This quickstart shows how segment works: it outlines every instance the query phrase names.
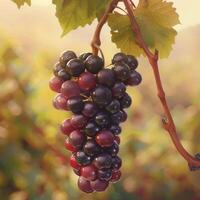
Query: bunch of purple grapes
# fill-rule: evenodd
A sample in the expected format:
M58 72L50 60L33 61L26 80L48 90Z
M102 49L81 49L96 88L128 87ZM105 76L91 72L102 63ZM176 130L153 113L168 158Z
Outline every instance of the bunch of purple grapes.
M53 102L56 109L71 111L74 115L69 119L64 120L61 125L61 130L67 137L65 144L66 149L72 152L70 163L75 173L79 176L78 183L78 187L83 191L87 193L91 193L95 191L104 191L108 186L110 182L117 182L121 176L120 168L123 163L118 155L120 139L119 135L121 131L120 123L125 122L127 118L127 113L123 110L130 107L132 100L128 93L126 93L126 87L139 85L142 80L141 75L135 70L138 65L138 61L134 56L121 53L115 54L112 60L112 67L108 68L104 68L104 62L101 58L90 53L85 53L77 57L73 51L66 51L61 56L58 63L54 66L54 75L50 81L50 88L54 91L58 93Z

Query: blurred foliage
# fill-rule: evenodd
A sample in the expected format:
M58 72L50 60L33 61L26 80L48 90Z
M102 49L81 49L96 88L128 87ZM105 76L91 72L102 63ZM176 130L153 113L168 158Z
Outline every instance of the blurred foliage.
M143 83L140 87L128 89L134 100L133 106L129 110L129 119L123 126L123 132L121 136L121 145L120 154L123 159L122 180L116 184L112 184L106 192L99 194L85 195L78 190L76 184L77 177L73 173L68 164L70 154L64 150L64 137L58 130L58 124L69 116L64 112L56 111L50 103L54 95L48 88L48 81L51 75L51 70L58 54L59 46L46 46L50 42L55 42L47 32L43 32L48 40L44 45L44 40L38 39L42 43L38 42L35 35L34 41L29 38L22 38L25 40L24 51L19 48L20 41L13 41L9 35L0 31L0 84L1 88L0 97L0 200L77 200L122 200L172 200L176 199L187 200L200 200L200 186L199 182L200 172L190 172L185 161L180 157L172 145L168 135L162 128L160 122L161 108L156 96L155 86L151 70L146 62L141 57L139 70L143 75ZM192 47L188 49L184 47L180 48L177 55L167 60L160 61L160 68L169 102L182 142L187 149L194 153L199 152L200 134L200 106L199 102L200 96L200 87L199 82L200 78L199 69L200 62L198 53L191 53ZM66 47L75 49L80 53L80 44L74 36L73 45ZM181 53L184 48L189 52L184 60ZM113 55L113 51L107 48L105 57ZM31 47L37 44L46 47L40 50ZM181 38L181 44L183 45L187 38Z

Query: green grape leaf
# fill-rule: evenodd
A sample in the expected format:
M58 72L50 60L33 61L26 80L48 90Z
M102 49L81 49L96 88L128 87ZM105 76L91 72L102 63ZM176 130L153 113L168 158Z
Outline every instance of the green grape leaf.
M25 4L25 3L29 5L30 7L31 3L31 0L11 0L16 3L18 7L19 8Z
M173 3L160 0L140 0L138 5L134 12L135 17L138 24L141 30L142 35L145 42L150 49L153 50L157 49L161 58L167 57L170 53L172 49L172 45L174 44L177 31L172 27L180 23L178 15L175 8L173 8ZM108 23L111 29L112 40L117 46L122 51L128 54L132 54L138 56L144 54L142 49L138 45L135 39L135 35L132 30L129 18L127 15L123 15L116 12L109 15Z
M63 35L64 35L80 26L82 27L86 25L87 24L91 24L95 18L101 14L104 10L106 6L110 1L110 0L60 0L53 0L53 4L57 5L56 6L56 15L63 30Z

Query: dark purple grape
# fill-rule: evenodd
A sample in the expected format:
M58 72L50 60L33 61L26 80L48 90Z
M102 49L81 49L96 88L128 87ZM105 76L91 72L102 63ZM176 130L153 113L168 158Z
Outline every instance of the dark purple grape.
M73 59L77 57L75 53L72 51L65 51L65 53L64 51L60 57L60 62L63 68L64 67L65 67L68 61L71 61L69 60Z
M103 60L98 56L92 55L90 55L85 61L85 65L87 70L92 73L95 74L96 74L103 68L104 64Z
M78 151L75 155L75 156L77 163L79 163L81 165L85 166L91 163L92 159L90 156L86 155L87 154L82 151Z
M115 76L113 70L109 69L104 69L100 71L99 72L97 76L98 80L98 83L106 86L111 87L114 85L115 81Z
M105 149L107 153L108 153L112 156L116 156L118 154L119 150L119 146L115 141L114 144L110 147Z
M92 156L96 155L96 154L100 153L101 150L99 146L96 142L95 140L89 139L85 144L83 150L84 148L84 151L87 155Z
M113 68L113 70L115 74L116 79L120 81L124 81L123 82L127 80L129 78L130 74L130 70L127 64L123 63L116 63Z
M84 61L91 55L94 55L91 53L84 53L80 55L79 58Z
M129 108L130 107L132 103L132 99L131 98L128 94L129 93L125 93L125 94L120 100L120 104L122 109Z
M101 113L97 113L97 115L95 117L95 121L97 124L98 125L101 127L106 127L109 123L109 115L108 114L104 112L99 112Z
M112 170L110 169L102 169L98 170L98 177L100 180L104 180L109 181L111 179L112 175Z
M71 75L67 72L66 73L65 69L62 69L58 72L57 77L59 77L61 80L66 81L71 79Z
M90 117L90 118L94 116L95 116L98 111L98 107L92 102L86 102L83 109L82 114L86 116L86 117Z
M120 111L112 115L111 116L111 122L115 124L119 124L121 122L122 118L122 112Z
M112 99L112 95L111 90L104 86L99 86L97 87L96 87L92 93L92 95L91 95L93 100L96 104L100 106L104 106L108 105L111 101Z
M112 60L112 64L123 62L126 63L128 62L128 60L127 56L123 53L119 52L120 53L116 53L113 58Z
M117 156L116 156L112 158L112 166L111 164L112 169L118 170L118 168L119 170L122 164L122 162L121 158L120 158Z
M67 62L66 69L72 76L77 77L85 71L85 67L83 61L77 58L73 58L75 59L71 59L68 63Z
M102 147L109 147L113 145L114 141L114 135L112 134L113 133L107 130L103 130L97 134L96 137L96 142Z
M56 109L64 110L68 110L67 103L67 99L64 95L60 94L59 94L57 95L56 95L53 101L53 104Z
M119 111L120 109L120 102L117 100L115 99L112 101L111 102L107 107L106 105L106 110L111 113L113 114Z
M93 89L94 87L95 89L96 83L96 79L95 75L89 72L85 72L81 74L78 80L79 87L84 91L89 91Z
M55 76L58 76L58 72L63 69L64 69L59 62L57 63L56 63L53 69L53 72Z
M130 76L127 81L126 83L131 86L135 86L139 85L142 81L142 77L139 73L135 71L131 71Z
M110 131L115 135L119 135L121 132L122 131L120 126L115 124L113 124L112 126L111 124Z
M84 106L83 98L79 96L80 97L73 97L69 99L68 98L67 105L68 109L74 113L77 114L81 112L83 110Z
M128 61L127 63L129 67L131 70L135 70L136 69L138 65L138 61L137 60L134 56L130 55L127 55Z
M123 110L119 112L123 113L122 114L122 117L121 122L125 122L126 121L128 116L127 117L127 113Z
M121 82L117 82L117 84L116 82L112 89L112 93L114 97L119 98L123 97L124 93L125 95L126 89L126 85L125 84Z
M91 137L96 136L96 135L100 130L100 129L97 125L97 124L93 122L89 122L86 126L84 130L87 136Z
M101 169L106 169L111 167L112 162L112 158L109 154L103 153L105 154L101 154L96 157L93 162L93 164L94 164L96 168Z

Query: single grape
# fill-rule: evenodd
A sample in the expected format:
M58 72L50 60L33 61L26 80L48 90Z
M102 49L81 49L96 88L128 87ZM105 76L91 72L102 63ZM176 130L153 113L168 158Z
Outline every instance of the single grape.
M67 81L63 83L61 89L61 93L68 98L68 99L73 97L80 96L80 89L77 83L73 81Z
M135 86L139 85L142 81L142 76L140 75L141 74L135 71L131 71L130 73L130 77L128 79L126 83L131 86Z
M131 70L135 70L138 66L138 62L136 58L135 57L131 55L127 55L128 61L127 63L129 67Z
M112 172L112 176L110 182L113 182L114 183L120 180L121 176L121 171L117 170L115 170Z
M102 147L109 147L113 145L114 141L114 135L112 134L113 133L107 130L104 130L102 131L96 135L96 142Z
M73 58L75 59L71 59L68 63L67 62L66 69L72 76L77 77L85 71L85 67L83 61L77 58Z
M115 136L115 140L119 145L121 141L119 136Z
M75 156L77 163L79 163L81 165L85 166L91 163L92 159L91 157L87 155L82 151L78 151L75 155ZM111 162L112 164L112 160L111 158Z
M119 98L123 97L123 96L125 93L126 89L126 85L125 84L121 82L117 82L117 84L116 82L112 89L112 93L114 97Z
M120 126L119 125L113 124L112 126L111 124L110 131L115 135L119 135L120 134L122 130Z
M77 162L74 154L72 154L70 158L70 164L72 168L79 170L81 169L81 165Z
M91 53L84 53L80 55L79 58L84 61L91 55L93 54Z
M65 141L65 145L64 143L66 149L72 152L75 152L76 150L76 148L69 142L69 138L68 137Z
M98 177L100 180L104 180L109 181L112 177L112 170L110 169L101 169L99 170L98 171Z
M60 65L61 63L62 67L65 67L68 61L71 61L69 60L73 59L77 57L75 53L72 51L65 51L65 53L64 51L60 57Z
M89 139L85 144L83 150L84 148L84 151L87 155L92 156L96 155L96 154L100 153L101 150L99 146L95 141L96 140Z
M78 149L82 147L85 140L86 139L84 135L78 130L74 130L76 131L71 132L69 136L69 140L70 144L71 144L76 148Z
M58 72L57 77L59 77L61 80L66 81L71 79L71 75L67 72L66 73L65 69L62 69Z
M98 83L106 86L111 87L114 85L115 81L115 76L113 70L109 69L104 69L100 71L99 72L97 76L98 80Z
M79 87L84 91L88 91L93 89L94 87L95 89L96 83L96 77L94 76L95 75L89 72L85 72L81 74L78 80Z
M116 79L123 82L127 80L129 78L130 74L130 70L127 64L123 63L116 63L113 68L114 74L115 72Z
M59 62L55 64L53 70L54 75L57 76L59 71L63 69L63 68Z
M97 125L97 124L93 122L89 122L86 126L84 130L87 136L91 137L96 136L96 135L100 130L100 129Z
M91 55L88 57L87 58L85 62L86 69L90 72L94 74L96 74L103 68L104 64L103 60L98 56L92 55Z
M118 154L119 150L119 146L115 141L112 146L108 148L106 148L106 152L110 154L112 156L116 156Z
M49 82L49 86L51 90L55 92L60 93L61 87L64 81L63 81L57 77L55 76L51 78Z
M91 186L90 181L88 181L83 177L79 177L78 182L78 186L80 190L86 193L92 193L94 191Z
M59 95L56 95L53 101L53 104L56 109L64 110L68 110L67 105L67 100L65 96L61 94L57 94Z
M96 115L98 111L98 107L92 102L86 102L83 109L82 114L86 116L86 117L90 117L91 118L95 116Z
M85 178L86 180L93 181L97 178L97 172L96 168L92 165L87 165L89 166L85 166L81 168L81 176Z
M75 130L71 123L71 120L69 119L64 120L62 123L61 122L60 128L63 134L68 135L73 131Z
M122 109L129 108L130 107L132 103L132 99L131 98L128 94L129 93L125 93L124 95L120 100L120 104Z
M96 104L100 106L104 106L108 105L111 101L112 99L112 95L111 90L104 86L99 86L97 87L96 87L92 93L92 95L91 95L93 100Z
M96 157L93 162L94 166L99 169L106 169L111 167L112 162L112 158L109 154L103 153L105 154L101 154Z
M123 110L120 111L122 114L121 122L125 122L126 121L128 116L127 117L127 113Z
M67 106L69 110L76 114L77 114L79 113L83 110L84 106L83 98L79 96L75 97L73 97L67 100Z
M121 158L120 158L117 156L116 156L112 158L112 166L111 164L112 169L118 170L118 168L119 170L122 164L122 162Z
M119 52L121 53L116 53L113 58L112 60L112 64L124 62L125 63L129 62L128 61L128 60L127 56L123 53Z
M98 191L99 192L105 191L109 184L107 181L96 179L95 181L91 181L91 186L94 191Z
M97 115L95 116L95 120L96 124L100 126L101 127L106 127L109 123L109 115L105 112L101 112L97 113Z
M87 118L84 116L80 114L75 114L77 115L72 116L71 121L72 126L77 129L81 129L81 128L85 127L85 126L87 123Z
M112 115L111 116L111 122L114 124L118 124L122 122L123 113L120 111Z
M120 109L120 102L118 100L114 99L113 102L112 100L110 104L106 106L106 110L111 113L113 114L119 111Z

